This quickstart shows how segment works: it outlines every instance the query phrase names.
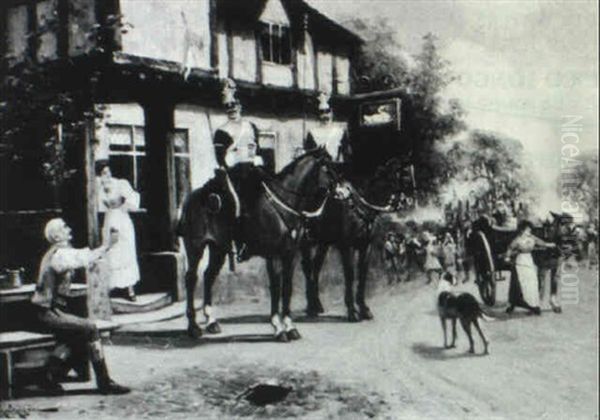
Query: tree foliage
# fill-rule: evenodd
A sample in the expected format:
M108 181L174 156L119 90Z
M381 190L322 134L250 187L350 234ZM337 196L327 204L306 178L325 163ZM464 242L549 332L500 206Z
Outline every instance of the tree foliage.
M440 55L436 37L432 34L424 35L421 50L412 57L402 52L402 46L395 36L395 30L385 18L369 21L358 18L349 23L352 28L366 39L356 62L353 78L358 91L372 91L396 88L401 92L403 112L402 141L410 141L413 145L413 160L419 165L415 175L419 188L426 193L433 193L439 188L447 163L447 157L439 153L437 145L454 136L466 128L462 119L464 112L457 99L446 100L443 96L445 88L457 78L452 73L448 62Z

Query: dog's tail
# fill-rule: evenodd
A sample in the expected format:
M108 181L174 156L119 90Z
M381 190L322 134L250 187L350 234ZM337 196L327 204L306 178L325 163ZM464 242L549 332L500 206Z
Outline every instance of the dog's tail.
M486 314L480 309L479 317L483 319L484 321L488 322L492 322L496 320L496 318L494 317L492 317Z

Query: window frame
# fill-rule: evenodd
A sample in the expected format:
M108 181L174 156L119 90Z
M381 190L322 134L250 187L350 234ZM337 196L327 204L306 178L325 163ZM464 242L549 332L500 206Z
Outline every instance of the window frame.
M188 172L187 175L188 193L192 191L191 178L191 158L190 135L190 130L187 128L175 128L172 135L173 137L173 169L176 170L177 164L176 159L187 159L187 168ZM186 142L186 152L177 152L174 144L177 133L184 133ZM176 201L180 201L178 199L179 191L177 191L177 173L175 173L175 197ZM181 206L185 199L185 195L182 195L181 203L177 202L177 207Z
M133 124L111 123L107 123L106 125L109 135L108 150L109 163L111 156L124 156L130 158L132 161L133 178L132 187L137 191L139 191L139 184L140 176L137 159L138 157L142 158L146 158L146 149L145 136L143 139L143 145L141 151L136 144L136 130L139 129L144 130L144 126ZM130 149L126 151L122 150L113 150L111 146L115 145L111 142L112 135L110 130L114 128L127 129L130 131L130 143L129 145Z
M292 47L291 30L290 26L276 23L266 22L260 22L259 35L258 43L260 43L261 51L260 57L262 63L273 65L288 66L292 65L292 59L293 51ZM278 49L275 51L275 44L277 44ZM277 53L278 57L275 57L275 52ZM265 37L268 42L265 42ZM267 47L266 43L268 43L268 50Z

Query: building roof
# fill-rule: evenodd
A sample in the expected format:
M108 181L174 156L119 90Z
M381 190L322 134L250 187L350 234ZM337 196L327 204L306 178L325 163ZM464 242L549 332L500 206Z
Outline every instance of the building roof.
M292 32L299 32L303 30L301 22L304 22L304 17L308 16L308 30L314 37L318 38L321 44L347 44L356 45L364 42L361 37L326 16L303 0L280 0L288 15L292 23ZM217 16L226 20L235 20L241 22L256 21L264 10L267 0L219 0L217 3Z

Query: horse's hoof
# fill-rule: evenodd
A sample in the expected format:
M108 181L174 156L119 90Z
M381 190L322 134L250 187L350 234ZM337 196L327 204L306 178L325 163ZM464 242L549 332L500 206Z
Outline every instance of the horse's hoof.
M319 312L316 308L310 307L308 308L306 308L305 312L307 317L310 318L318 318L319 314Z
M277 342L285 343L289 342L289 338L286 332L284 331L279 332L281 333L276 334L275 338Z
M374 317L372 313L368 307L362 307L360 310L360 316L362 320L372 320Z
M301 335L300 334L296 328L289 330L286 334L289 339L293 341L301 339Z
M356 311L353 310L348 312L348 321L352 323L356 323L361 321L360 317L357 311Z
M192 325L194 326L188 326L187 333L190 338L195 339L199 339L202 335L202 331L200 327L196 325Z
M554 313L558 313L556 314L562 313L562 308L559 306L554 306L552 309Z
M316 303L316 311L320 314L324 313L325 311L323 306L319 299Z
M219 326L218 322L212 322L206 326L206 331L211 334L218 334L222 332L220 325Z

